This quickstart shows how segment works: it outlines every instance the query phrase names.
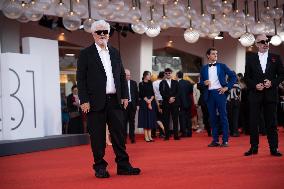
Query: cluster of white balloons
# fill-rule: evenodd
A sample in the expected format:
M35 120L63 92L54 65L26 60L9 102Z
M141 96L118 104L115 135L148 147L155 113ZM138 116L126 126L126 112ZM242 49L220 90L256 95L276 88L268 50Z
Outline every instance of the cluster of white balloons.
M250 46L254 43L254 35L263 33L268 35L272 35L271 43L274 45L280 45L284 39L284 28L283 24L277 25L277 33L275 30L274 19L279 20L283 15L283 10L278 7L270 6L262 7L260 13L260 20L255 20L254 16L245 13L239 10L233 10L232 3L230 0L207 0L205 4L205 10L203 14L198 13L194 8L180 1L158 0L140 0L140 6L133 1L129 4L122 0L5 0L2 9L5 16L12 19L16 19L21 22L36 21L40 20L45 12L51 10L59 17L63 17L63 25L69 30L74 31L80 28L82 19L84 19L83 25L86 32L91 32L91 26L94 21L90 11L94 10L99 17L110 21L119 20L132 24L132 30L139 34L145 34L150 37L155 37L159 35L162 29L166 29L170 27L174 27L185 28L184 37L187 42L192 43L197 42L200 37L206 37L214 39L222 31L227 31L232 38L239 38L240 43L245 47Z

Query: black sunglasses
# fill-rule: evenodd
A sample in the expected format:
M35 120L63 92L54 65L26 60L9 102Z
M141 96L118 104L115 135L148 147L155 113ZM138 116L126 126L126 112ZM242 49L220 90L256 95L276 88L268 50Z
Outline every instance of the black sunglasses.
M98 35L101 35L103 32L104 35L108 34L108 30L98 30L94 32Z
M270 43L270 40L268 39L266 40L262 40L257 42L257 43L266 44Z
M166 75L170 75L172 73L170 72L165 72Z

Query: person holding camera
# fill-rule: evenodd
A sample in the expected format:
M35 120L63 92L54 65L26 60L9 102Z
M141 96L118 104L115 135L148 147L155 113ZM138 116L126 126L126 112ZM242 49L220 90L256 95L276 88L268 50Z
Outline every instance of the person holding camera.
M277 100L277 88L279 84L284 80L284 68L279 56L268 52L269 48L269 39L263 34L256 37L255 44L258 49L258 53L246 57L245 77L245 81L247 85L249 92L250 126L250 142L251 146L249 150L243 154L246 156L250 156L258 153L259 136L258 119L259 121L261 107L263 107L265 124L270 151L272 156L283 156L278 150L278 139L276 118Z

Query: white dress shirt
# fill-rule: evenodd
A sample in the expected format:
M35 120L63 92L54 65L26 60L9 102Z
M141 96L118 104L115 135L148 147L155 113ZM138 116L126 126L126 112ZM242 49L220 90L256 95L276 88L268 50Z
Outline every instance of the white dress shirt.
M132 99L131 98L130 85L130 80L127 81L128 85L128 89L129 97L129 101L130 103Z
M153 82L153 88L155 96L155 99L159 101L159 100L163 100L162 97L160 93L159 86L162 80L157 80Z
M171 87L171 79L166 79L167 82L169 86L170 89Z
M211 84L208 89L211 90L218 89L222 87L219 81L217 73L217 66L208 66L208 72L209 80L211 83ZM216 63L215 61L214 64Z
M115 94L116 92L116 90L114 80L112 69L110 57L108 47L105 48L107 49L102 49L101 47L96 44L95 44L99 54L101 60L104 67L105 72L107 77L106 88L106 94Z
M268 55L268 51L264 53L262 53L258 52L259 59L263 73L265 73L267 62Z

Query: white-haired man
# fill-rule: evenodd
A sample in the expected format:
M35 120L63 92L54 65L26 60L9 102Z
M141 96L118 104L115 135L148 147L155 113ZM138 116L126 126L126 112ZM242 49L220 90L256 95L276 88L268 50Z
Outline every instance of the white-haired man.
M119 52L114 48L108 45L110 26L107 22L101 20L93 22L92 26L92 34L95 42L89 47L82 50L79 57L77 67L77 79L79 96L81 104L81 108L83 112L87 113L87 125L90 136L91 144L94 160L93 168L95 171L95 176L99 178L107 178L110 176L106 168L107 167L107 163L104 159L106 143L105 141L106 125L108 125L112 142L112 146L116 156L115 160L117 164L117 174L122 175L136 175L140 174L140 169L132 167L129 161L129 157L126 150L123 133L123 108L126 108L128 104L128 88L124 69Z
M269 39L263 34L257 36L256 39L255 44L258 48L258 53L251 55L246 57L245 78L246 83L249 90L249 94L250 126L250 140L251 148L243 155L248 156L258 153L259 135L259 129L258 127L259 123L260 111L263 107L264 112L265 125L267 132L267 136L270 148L270 152L272 156L283 156L278 150L278 143L277 126L276 119L277 97L277 88L280 82L284 81L284 68L279 56L274 54L268 53L269 47Z

